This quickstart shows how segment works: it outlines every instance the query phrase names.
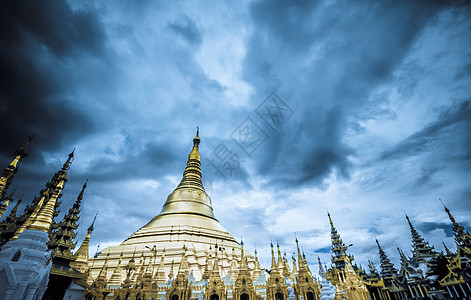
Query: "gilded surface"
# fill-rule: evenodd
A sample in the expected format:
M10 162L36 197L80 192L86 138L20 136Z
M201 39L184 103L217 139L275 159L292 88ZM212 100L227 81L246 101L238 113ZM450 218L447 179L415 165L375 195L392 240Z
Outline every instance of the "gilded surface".
M155 255L146 246L151 248L155 245L157 250L156 254L157 258L152 263L156 267L163 265L163 271L168 277L173 262L176 266L180 265L184 245L189 266L197 280L201 278L207 263L206 259L209 253L209 248L217 243L224 250L219 261L223 277L230 271L232 260L240 262L240 246L233 236L224 228L214 216L211 201L204 188L202 182L200 155L198 147L200 142L198 134L193 140L193 146L188 158L181 182L168 197L160 213L149 222L134 233L120 245L106 248L100 256L90 260L91 278L94 280L103 267L105 256L109 254L108 263L108 279L117 267L122 252L122 262L126 263L133 258L137 259L142 256L149 260ZM247 253L248 264L253 267L255 258ZM122 278L126 278L125 271L122 267Z

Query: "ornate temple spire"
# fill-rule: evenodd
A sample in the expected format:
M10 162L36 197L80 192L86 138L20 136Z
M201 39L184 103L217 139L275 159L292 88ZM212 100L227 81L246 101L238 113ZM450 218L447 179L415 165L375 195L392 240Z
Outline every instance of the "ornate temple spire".
M171 214L194 214L215 219L214 216L210 198L206 193L203 186L199 148L200 141L198 128L195 138L193 140L193 147L188 157L188 160L184 171L182 180L175 190L169 195L160 215Z
M162 253L160 262L156 272L154 276L155 280L159 283L162 283L166 282L165 269L164 261L165 255L165 248Z
M188 276L189 272L188 262L187 260L186 249L185 245L183 245L181 261L180 262L178 273L177 275L181 275Z
M214 261L211 271L209 279L211 280L220 278L220 268L219 261L218 248L216 244L215 250L215 254Z
M12 180L14 175L17 171L19 162L22 157L27 157L29 145L35 134L29 137L27 142L21 147L17 149L14 153L15 157L12 162L8 166L8 167L4 169L1 177L0 178L0 201L2 201L5 193L9 186Z
M413 252L412 261L417 265L420 263L424 263L428 261L437 254L435 253L433 246L430 246L420 235L416 230L412 224L409 218L406 213L406 218L409 224L411 232L412 237L413 247L412 254Z
M319 274L321 277L325 277L326 273L323 267L319 256L318 257L319 270Z
M297 269L296 264L296 260L294 256L292 256L293 270L293 274L296 276L298 272Z
M471 251L471 234L465 230L465 228L458 223L453 216L450 211L444 204L440 199L444 207L445 211L448 215L450 220L452 223L452 228L455 240L456 243L458 247L462 247L466 248L470 253Z
M122 267L121 269L122 260L124 252L124 249L123 249L120 255L120 257L116 267L113 272L109 280L108 279L108 284L113 285L121 285L122 281Z
M76 236L76 229L78 228L78 224L81 202L83 198L84 191L87 186L88 179L86 180L75 202L63 219L57 226L57 230L56 230L51 233L50 240L48 244L49 247L52 251L52 255L53 259L57 258L66 260L70 261L74 260L72 252L75 247L76 243L73 242Z
M454 255L452 253L443 241L442 242L442 243L444 247L446 256L449 256Z
M247 277L250 278L250 272L248 266L247 261L244 255L244 244L242 240L241 240L240 244L241 246L240 250L241 252L241 256L240 260L239 271L237 275L237 278Z
M299 265L302 261L302 256L299 246L298 240L296 236L295 237L295 242L297 247L298 259L298 267Z
M19 206L22 202L23 200L21 197L17 202L13 208L10 212L9 217L14 218L16 218L16 214Z
M41 191L41 194L39 199L37 203L33 206L32 207L33 209L31 213L29 213L27 218L15 232L13 236L12 235L11 240L16 240L21 233L30 226L35 219L44 204L44 202L48 200L50 196L50 188Z
M136 268L136 272L134 272L132 279L133 282L137 283L141 281L145 270L145 260L144 253L142 252L138 263ZM140 269L138 270L137 271L137 266Z
M289 268L288 263L286 256L286 252L284 252L283 261L283 268L282 266L283 273L283 277L289 277L291 272Z
M11 193L6 197L5 196L4 202L0 204L0 218L2 217L7 208L9 204L9 203L13 201L14 193L16 191L14 191Z
M283 268L283 261L279 245L278 240L277 242L277 268L280 270L284 269Z
M443 206L445 210L445 211L449 217L449 218L453 225L457 224L456 223L456 222L453 216L450 211L445 205L441 199L439 199Z
M211 262L212 254L212 247L210 244L209 250L206 255L206 260L203 273L202 276L202 280L209 279L209 278L211 274L211 268L212 260ZM217 250L216 248L215 250ZM217 246L216 247L217 249Z
M397 248L398 252L400 256L401 264L408 264L408 260L406 256L404 254L402 250L398 247Z
M101 287L105 287L107 282L107 279L108 261L110 253L108 252L107 256L106 256L104 264L101 270L96 279L96 286Z
M346 263L351 261L351 257L345 253L348 247L347 247L343 244L342 240L335 227L331 218L330 213L327 213L331 227L331 231L332 251L333 254L332 259L332 263L334 264L335 268L339 269L344 267Z
M200 141L199 134L199 127L195 137L193 140L193 147L188 157L188 160L183 174L183 178L177 188L178 189L188 188L199 189L204 192L204 188L202 182L202 177L200 157L199 148Z
M174 266L174 259L172 259L171 268L169 273L168 278L171 279L174 277L174 270L173 272Z
M261 269L257 254L257 250L255 248L254 257L254 262L253 279L256 280L262 273L262 269Z
M376 267L372 261L368 260L368 266L370 274L371 275L376 276L380 276L377 274L377 270Z
M388 286L391 284L391 280L397 275L398 271L391 262L384 251L381 247L377 239L376 238L376 242L379 250L381 269L381 274L384 280L386 285Z
M28 229L40 231L48 233L52 224L58 198L61 196L61 193L67 179L67 174L74 156L74 150L69 155L61 170L55 173L51 181L47 184L45 189L41 192L41 196L32 213L15 233L11 239L15 241L24 230Z
M76 251L74 255L75 259L74 266L77 270L83 273L87 268L88 270L89 252L89 246L91 235L94 229L94 225L98 212L97 212L92 223L89 227L87 231L86 237L84 239L78 250Z
M270 246L271 248L271 258L272 256L271 265L271 272L276 272L277 266L275 258L274 249L273 243L272 242Z

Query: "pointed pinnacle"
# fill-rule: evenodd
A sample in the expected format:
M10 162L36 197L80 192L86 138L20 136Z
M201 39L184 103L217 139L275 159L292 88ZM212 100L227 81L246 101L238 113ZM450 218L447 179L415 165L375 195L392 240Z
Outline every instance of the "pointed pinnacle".
M454 225L456 222L450 211L445 205L441 199L439 197L439 199L442 204L444 208L446 213L448 214L449 218Z
M333 221L332 220L329 212L327 212L327 213L331 227L332 228L334 228Z
M90 232L94 230L94 224L97 217L98 211L97 211L92 223L88 229L89 233Z
M381 251L382 249L380 245L378 240L376 239L375 239L378 247Z
M21 147L16 150L14 154L16 155L20 155L27 158L29 145L36 133L32 133L34 134L28 137L28 141Z
M68 159L67 160L64 164L62 168L63 171L65 171L69 170L74 157L75 147L72 152L68 155Z

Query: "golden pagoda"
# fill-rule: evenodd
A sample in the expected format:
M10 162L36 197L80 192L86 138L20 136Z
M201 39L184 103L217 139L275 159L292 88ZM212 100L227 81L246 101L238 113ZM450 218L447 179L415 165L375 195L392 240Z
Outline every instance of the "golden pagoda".
M203 280L209 277L209 270L214 269L211 248L218 244L221 252L218 262L222 278L230 273L232 268L240 266L242 248L236 240L220 223L214 215L210 197L207 194L202 183L202 175L199 149L200 139L197 131L181 182L168 197L160 213L119 245L106 248L96 258L89 260L90 272L89 283L93 282L104 269L105 261L107 265L105 277L109 279L118 267L121 271L122 285L128 276L126 269L118 265L127 263L136 257L140 257L148 264L154 278L170 278L171 269L182 265L182 259L186 260L183 264L190 270L196 280ZM245 260L252 270L255 265L255 258L245 250ZM134 274L129 279L135 284L138 275ZM137 268L135 273L141 272Z

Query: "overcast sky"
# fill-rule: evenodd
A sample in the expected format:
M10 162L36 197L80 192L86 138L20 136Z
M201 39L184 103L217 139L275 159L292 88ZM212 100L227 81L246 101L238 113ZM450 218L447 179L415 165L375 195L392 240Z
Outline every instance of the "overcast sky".
M397 246L410 256L411 242L405 212L425 239L442 251L442 241L455 250L450 223L438 199L442 199L460 222L469 229L471 204L471 9L457 1L333 1L252 1L202 2L180 1L11 1L0 10L1 116L2 120L0 162L6 168L14 150L36 131L29 156L23 160L13 185L28 203L60 167L75 146L76 154L62 200L61 215L68 210L86 179L90 179L83 203L78 238L80 243L97 210L99 213L92 238L92 250L118 244L160 212L166 198L180 181L196 129L200 127L202 165L206 189L212 200L216 217L238 240L242 235L247 249L258 251L264 265L269 268L269 240L277 241L289 257L294 249L295 231L311 265L317 265L317 254L327 264L330 259L330 231L327 209L345 243L360 265L366 268L368 259L380 265L375 237L398 268Z

